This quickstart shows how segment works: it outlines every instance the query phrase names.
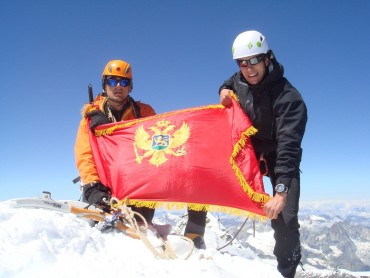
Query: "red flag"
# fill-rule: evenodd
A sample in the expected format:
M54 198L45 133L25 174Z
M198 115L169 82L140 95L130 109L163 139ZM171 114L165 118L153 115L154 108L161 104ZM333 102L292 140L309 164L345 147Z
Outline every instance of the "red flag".
M113 195L120 200L124 199L130 204L141 206L174 208L178 209L188 206L195 210L219 211L236 215L264 217L263 205L269 198L264 189L262 178L249 136L253 135L256 131L235 100L231 108L226 108L221 105L213 105L191 108L157 115L145 118L99 126L95 131L96 136L90 133L90 139L98 173L102 183L111 188Z

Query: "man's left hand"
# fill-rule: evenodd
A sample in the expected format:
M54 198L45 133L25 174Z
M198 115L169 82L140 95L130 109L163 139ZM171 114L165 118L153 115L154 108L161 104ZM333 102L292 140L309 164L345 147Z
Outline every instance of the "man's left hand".
M277 219L278 215L283 209L285 205L286 201L287 193L283 192L285 193L276 193L274 197L269 200L265 205L264 207L264 211L266 215L269 219Z

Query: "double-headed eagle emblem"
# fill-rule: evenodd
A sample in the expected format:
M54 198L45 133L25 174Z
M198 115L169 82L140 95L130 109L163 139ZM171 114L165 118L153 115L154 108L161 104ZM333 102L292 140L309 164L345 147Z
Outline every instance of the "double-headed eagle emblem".
M157 122L155 125L148 128L152 132L151 136L144 128L142 125L136 129L134 147L137 162L141 164L142 160L150 157L149 163L157 167L167 161L168 159L166 155L182 156L186 154L186 151L184 145L190 136L190 127L184 122L179 129L175 130L176 126L170 124L171 122L164 119ZM140 156L138 148L142 150Z

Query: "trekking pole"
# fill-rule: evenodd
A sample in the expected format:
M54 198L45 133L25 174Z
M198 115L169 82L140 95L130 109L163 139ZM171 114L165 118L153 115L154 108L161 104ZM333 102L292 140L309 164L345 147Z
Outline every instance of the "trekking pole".
M253 220L253 237L255 237L256 231L255 232L256 229L255 224L255 220Z
M219 251L224 248L231 244L233 241L238 235L246 223L249 218L247 217L244 222L234 236L228 243L221 247L217 248L217 251Z

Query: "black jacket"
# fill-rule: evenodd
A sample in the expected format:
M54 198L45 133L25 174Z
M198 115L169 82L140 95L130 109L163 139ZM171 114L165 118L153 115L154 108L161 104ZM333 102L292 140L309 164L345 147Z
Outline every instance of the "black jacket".
M238 97L240 105L252 122L254 127L258 129L257 135L250 137L258 160L260 155L264 152L269 168L273 173L274 179L277 179L276 183L283 183L289 187L291 178L299 176L299 168L302 152L301 143L305 130L307 119L307 110L304 102L300 94L283 75L284 73L283 67L277 62L275 58L272 57L270 67L265 69L267 73L262 82L256 85L249 85L240 71L236 73L222 84L220 91L225 88L232 90Z

